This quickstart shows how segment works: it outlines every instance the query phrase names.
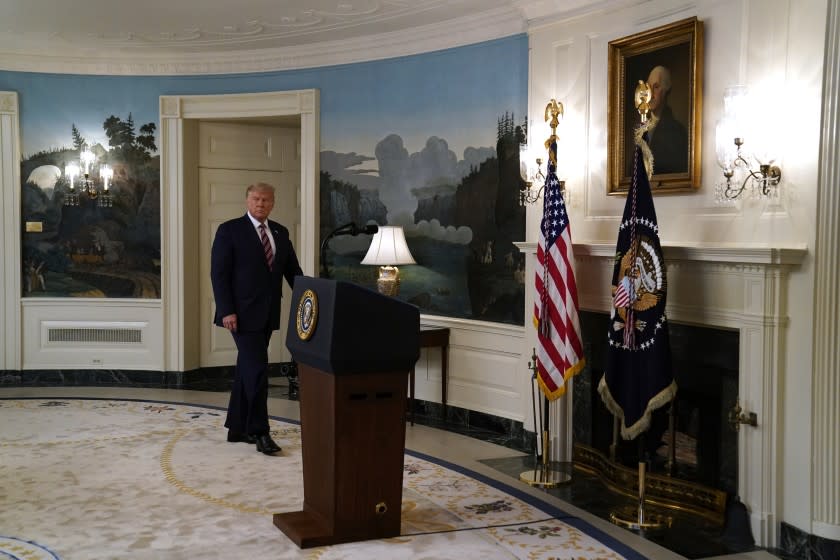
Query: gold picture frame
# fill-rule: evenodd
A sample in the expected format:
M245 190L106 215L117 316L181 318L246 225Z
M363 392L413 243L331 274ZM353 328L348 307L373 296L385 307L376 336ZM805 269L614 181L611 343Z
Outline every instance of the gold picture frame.
M703 22L693 17L609 42L608 66L608 152L607 179L608 195L619 195L628 192L632 173L634 141L634 132L641 122L633 100L636 86L640 80L650 82L654 93L650 103L660 122L652 131L650 144L654 157L654 169L650 183L653 194L692 192L700 187L703 56Z

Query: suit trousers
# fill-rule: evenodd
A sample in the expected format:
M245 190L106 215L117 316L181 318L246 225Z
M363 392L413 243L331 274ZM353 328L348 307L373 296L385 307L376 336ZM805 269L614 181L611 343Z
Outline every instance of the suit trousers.
M230 430L238 433L254 435L269 435L267 403L268 391L268 344L273 331L267 327L264 331L236 332L231 333L238 350L234 381L229 403L225 425Z

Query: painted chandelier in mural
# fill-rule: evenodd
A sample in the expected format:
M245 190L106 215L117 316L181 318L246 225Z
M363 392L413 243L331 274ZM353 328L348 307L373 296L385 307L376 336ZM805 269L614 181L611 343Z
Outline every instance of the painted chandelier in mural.
M90 200L98 200L99 207L111 207L113 203L112 196L109 190L109 183L113 177L113 170L107 165L96 166L97 155L85 144L80 148L79 163L74 162L66 165L64 173L69 183L69 191L65 197L64 206L78 206L80 198L79 192L84 193Z

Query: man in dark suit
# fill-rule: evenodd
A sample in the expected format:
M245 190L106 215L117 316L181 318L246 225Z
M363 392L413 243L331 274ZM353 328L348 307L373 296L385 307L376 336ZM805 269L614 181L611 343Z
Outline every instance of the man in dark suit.
M270 437L267 406L268 386L267 374L268 358L268 345L272 332L280 327L280 307L283 277L292 288L296 276L303 274L285 226L267 219L274 205L274 187L264 183L257 183L248 187L246 193L247 214L221 224L216 233L211 252L211 278L216 306L214 324L230 330L238 350L235 374L225 425L228 429L227 441L255 443L258 451L270 455L282 450Z

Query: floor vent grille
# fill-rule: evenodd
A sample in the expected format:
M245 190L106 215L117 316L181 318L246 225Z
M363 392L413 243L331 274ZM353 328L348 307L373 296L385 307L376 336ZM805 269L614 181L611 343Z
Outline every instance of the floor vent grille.
M77 328L50 328L48 331L48 342L55 343L65 342L78 343L119 344L142 344L142 330L131 328Z

